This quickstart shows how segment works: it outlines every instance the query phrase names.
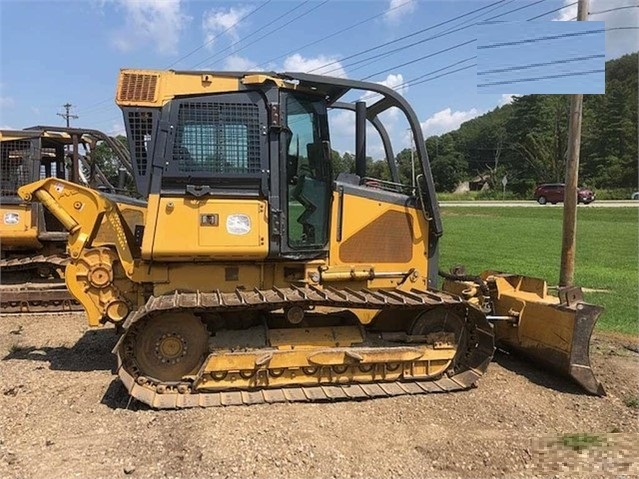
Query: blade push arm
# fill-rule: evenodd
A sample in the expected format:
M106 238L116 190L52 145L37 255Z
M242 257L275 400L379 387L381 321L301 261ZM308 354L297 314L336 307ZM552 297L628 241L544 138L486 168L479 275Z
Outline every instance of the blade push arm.
M83 250L91 247L100 226L105 222L115 231L115 245L121 262L127 275L132 274L134 258L137 248L131 232L123 218L117 204L107 198L96 191L64 180L53 178L48 178L20 187L17 193L26 201L39 201L56 217L69 232L68 243L69 254L74 259L79 258Z

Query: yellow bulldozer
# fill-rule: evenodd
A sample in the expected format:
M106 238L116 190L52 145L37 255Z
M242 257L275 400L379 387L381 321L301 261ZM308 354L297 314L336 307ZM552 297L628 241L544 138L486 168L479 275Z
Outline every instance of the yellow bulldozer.
M122 196L134 177L127 147L115 139L97 130L48 126L36 126L22 130L0 130L0 244L0 313L30 313L75 310L82 310L82 306L70 294L64 284L64 270L69 260L66 253L68 232L55 216L40 204L23 201L17 194L18 187L46 177L55 177L100 190L119 203L124 214L134 227L136 221L143 225L144 202ZM99 147L104 149L115 170L120 169L115 186L92 158ZM109 241L111 235L106 227L96 241Z
M445 274L444 288L438 288L438 244L443 230L421 129L415 112L398 92L379 84L300 73L186 72L124 69L120 73L116 99L123 112L138 191L148 199L145 226L134 231L124 221L118 204L99 192L53 177L19 188L22 199L41 201L69 232L68 245L71 261L64 273L70 292L84 306L90 326L113 323L121 334L115 348L118 375L131 396L155 408L353 399L469 389L484 374L497 346L525 354L574 379L589 393L604 394L589 365L589 338L602 308L583 302L579 288L560 289L558 297L550 295L543 279L489 271L473 277L458 271ZM380 116L393 108L405 116L416 143L416 185L401 184L389 135ZM328 110L354 111L355 172L333 178ZM366 148L367 125L381 137L391 181L367 177ZM115 230L115 244L96 245L95 237L103 221Z

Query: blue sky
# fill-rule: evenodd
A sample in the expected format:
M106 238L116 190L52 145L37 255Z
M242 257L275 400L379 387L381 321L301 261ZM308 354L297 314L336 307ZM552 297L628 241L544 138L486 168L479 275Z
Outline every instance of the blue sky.
M230 1L138 0L15 1L0 0L1 75L0 80L0 127L22 128L36 124L63 124L61 104L68 102L74 105L72 112L80 117L71 124L94 128L113 134L122 132L121 115L113 101L118 70L123 67L226 70L265 69L283 71L309 71L382 82L401 91L415 107L426 136L443 133L458 127L463 122L509 101L518 90L478 95L475 63L477 30L473 25L482 20L515 22L526 20L574 2L570 0L470 0L312 0L307 2L288 0ZM605 21L607 28L639 25L639 7L598 14L599 10L638 5L638 0L590 0L591 21ZM617 30L606 33L606 55L609 60L638 49L639 30ZM334 123L333 147L341 151L353 150L352 137L341 133L351 118L347 112L331 115ZM405 126L388 115L392 137L398 142L396 150L410 145ZM576 5L536 18L535 23L576 18ZM427 31L360 56L353 55L430 27ZM371 138L369 154L378 156L380 143ZM495 24L495 39L501 30L506 41L506 30ZM461 16L458 20L435 26ZM429 80L417 84L416 79Z

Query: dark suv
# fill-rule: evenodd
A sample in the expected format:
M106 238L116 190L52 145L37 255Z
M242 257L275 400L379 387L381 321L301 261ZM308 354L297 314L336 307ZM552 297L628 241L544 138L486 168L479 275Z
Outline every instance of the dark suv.
M542 184L537 187L534 193L534 198L538 203L543 205L549 202L553 204L564 201L565 184L561 183L553 183L549 184ZM586 188L578 188L578 198L577 196L578 203L588 204L595 200L595 193Z

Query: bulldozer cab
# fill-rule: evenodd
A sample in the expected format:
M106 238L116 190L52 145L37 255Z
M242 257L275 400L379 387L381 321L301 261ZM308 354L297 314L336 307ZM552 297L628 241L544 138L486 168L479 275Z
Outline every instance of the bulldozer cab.
M412 229L422 229L428 238L426 256L433 266L426 274L429 286L436 285L437 242L442 229L419 121L404 99L393 90L379 84L298 73L216 73L134 70L121 70L116 101L123 110L138 190L149 197L149 215L157 215L159 221L148 224L142 249L143 258L177 261L195 252L180 253L161 245L161 238L177 224L164 215L171 203L198 205L199 225L215 223L216 212L206 206L206 199L232 199L237 210L226 230L228 243L217 243L199 228L191 233L198 255L223 255L224 246L231 247L237 238L257 229L260 233L244 245L244 259L307 260L329 256L339 258L337 248L345 229L342 203L347 195L365 199L371 202L400 205L404 208L419 209L424 223L399 215L387 225L401 224L402 231L412 236ZM394 107L403 112L417 144L417 174L420 186L417 190L400 184L391 141L379 115ZM348 110L356 113L356 166L351 175L342 175L335 181L331 160L329 113L331 109ZM365 146L367 124L377 131L382 142L391 179L384 181L367 179ZM357 98L372 92L376 100L368 105ZM374 258L362 258L358 263L374 263ZM392 253L387 263L400 263ZM247 200L244 209L237 200ZM264 208L264 216L254 214ZM393 248L390 239L386 249ZM424 257L423 245L419 256ZM411 223L410 230L403 223Z

